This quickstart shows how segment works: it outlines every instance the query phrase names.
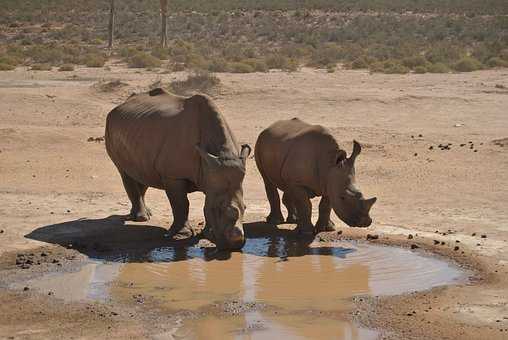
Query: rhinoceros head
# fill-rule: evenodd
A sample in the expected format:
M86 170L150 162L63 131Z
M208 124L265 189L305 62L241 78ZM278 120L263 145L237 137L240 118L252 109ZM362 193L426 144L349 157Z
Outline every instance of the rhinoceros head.
M355 160L361 151L361 147L359 143L354 140L352 153L348 159L345 152L340 150L336 163L329 172L327 180L327 191L333 210L342 221L352 227L367 227L371 225L372 220L368 213L375 202L377 198L364 199L363 195L355 185Z
M203 173L205 181L205 201L204 212L208 231L212 234L211 236L219 249L226 249L233 250L242 248L245 242L245 238L243 228L243 217L245 209L245 205L243 199L243 194L242 185L245 174L246 161L251 151L250 145L243 145L239 155L215 156L197 147L199 153L204 162L204 166Z

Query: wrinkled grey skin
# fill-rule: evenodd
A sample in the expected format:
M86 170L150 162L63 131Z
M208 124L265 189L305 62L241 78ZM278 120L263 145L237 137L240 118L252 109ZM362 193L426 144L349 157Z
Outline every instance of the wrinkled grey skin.
M334 230L334 225L330 218L332 208L340 219L350 226L355 227L369 227L372 222L369 212L377 198L365 199L355 184L355 161L361 150L360 144L354 141L353 151L349 159L344 150L340 149L332 135L322 126L308 124L296 118L290 120L278 121L262 132L258 138L255 149L255 157L258 168L263 178L271 210L266 221L273 224L283 223L284 219L281 212L279 195L277 189L284 191L282 201L288 211L288 217L286 221L290 223L297 223L297 230L303 234L311 234L315 232ZM316 196L322 196L319 206L319 217L314 229L311 220L312 207L309 199Z
M175 96L156 88L148 93L131 96L127 101L114 109L108 114L105 133L106 147L109 156L120 172L125 189L132 204L132 209L127 219L137 221L147 221L152 214L146 206L144 197L148 186L165 190L173 211L173 223L169 230L170 237L192 236L192 229L188 224L189 204L187 194L198 190L205 194L205 204L204 211L206 226L219 249L240 249L245 241L242 222L245 209L243 198L242 184L245 174L246 160L251 150L248 145L239 146L224 118L210 99L202 95L196 95L189 98Z

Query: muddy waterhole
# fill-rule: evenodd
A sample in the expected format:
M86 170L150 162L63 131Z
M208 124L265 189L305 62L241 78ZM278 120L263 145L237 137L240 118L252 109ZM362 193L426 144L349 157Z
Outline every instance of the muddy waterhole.
M58 298L70 301L94 300L109 303L131 304L173 312L187 311L192 317L182 317L169 335L173 338L210 339L265 339L269 338L302 339L376 339L377 333L373 330L364 329L344 320L342 312L348 312L351 297L361 295L392 295L428 289L437 286L451 284L465 280L467 274L445 261L399 248L365 244L351 241L306 243L300 240L276 236L248 239L243 251L229 254L217 254L213 248L187 247L163 247L139 254L116 254L94 258L75 272L49 274L27 283L41 292L51 291ZM210 312L222 305L221 312Z

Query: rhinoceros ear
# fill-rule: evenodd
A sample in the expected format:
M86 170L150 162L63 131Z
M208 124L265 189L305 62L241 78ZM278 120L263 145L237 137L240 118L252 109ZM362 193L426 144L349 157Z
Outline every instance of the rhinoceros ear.
M347 160L347 155L345 151L340 149L338 150L337 150L335 162L336 165L341 165L346 158Z
M203 158L208 165L212 167L219 167L221 164L219 158L219 157L213 155L205 151L198 145L195 146L196 149L199 153L201 157L202 158Z
M361 146L355 139L353 142L353 150L348 160L351 163L349 164L354 164L357 157L361 152Z
M252 148L247 144L245 144L241 146L240 157L241 159L246 160L248 158L252 151Z

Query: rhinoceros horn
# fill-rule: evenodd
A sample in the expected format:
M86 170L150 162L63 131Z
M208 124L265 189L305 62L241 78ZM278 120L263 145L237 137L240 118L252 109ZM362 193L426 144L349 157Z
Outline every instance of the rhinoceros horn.
M353 166L357 157L361 152L361 146L355 139L353 142L353 150L349 158L348 157L348 162Z
M198 145L195 146L195 147L199 153L202 158L204 159L208 166L213 167L218 167L222 164L221 163L218 157L209 153L204 150Z

